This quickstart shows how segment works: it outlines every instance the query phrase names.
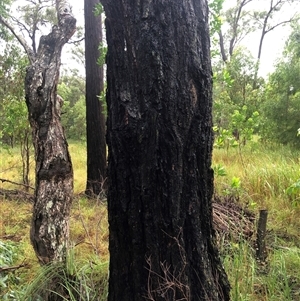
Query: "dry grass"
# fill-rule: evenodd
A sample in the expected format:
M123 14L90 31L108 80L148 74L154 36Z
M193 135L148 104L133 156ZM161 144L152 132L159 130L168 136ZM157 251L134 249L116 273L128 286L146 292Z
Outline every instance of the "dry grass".
M259 301L263 300L270 301L281 300L300 301L300 289L299 285L300 277L300 265L299 261L300 253L300 235L299 231L300 227L300 204L293 203L291 197L287 195L286 190L291 184L296 182L300 177L299 154L285 149L261 149L255 152L249 148L245 148L240 155L234 148L228 151L220 149L214 149L214 164L222 167L227 175L216 175L215 182L216 191L221 194L227 191L232 191L236 193L241 204L248 207L258 216L258 209L268 209L268 221L267 228L268 232L267 241L268 258L266 263L261 266L255 259L254 242L246 242L242 240L237 243L224 242L221 248L224 260L224 265L229 277L232 286L231 297L233 301ZM238 178L240 182L240 187L232 187L232 177Z
M300 203L298 207L292 202L290 198L286 193L286 189L300 177L299 154L281 150L272 151L268 150L263 150L258 153L252 153L250 149L245 149L241 157L236 150L232 149L228 152L225 150L219 149L214 151L214 163L224 167L227 176L216 176L215 183L216 191L220 194L224 193L226 187L230 187L231 179L234 177L240 178L241 186L238 192L240 200L243 204L251 208L256 212L260 209L268 209L269 213L269 227L274 228L285 229L291 233L297 232L300 227L300 219L296 217L300 215Z
M22 162L19 148L17 146L12 149L8 149L0 147L0 179L7 179L14 182L22 183ZM85 190L86 180L86 145L82 143L72 142L69 145L69 149L73 165L74 173L74 190L75 194L79 194ZM32 150L30 162L30 185L34 187L34 181L35 177L34 172L34 159L33 150ZM4 183L0 181L0 188L5 189L16 189L15 185L6 182Z
M296 207L285 192L286 188L300 178L299 163L299 158L297 154L284 150L254 152L250 149L245 149L241 155L234 149L228 150L214 150L213 164L223 166L226 172L225 176L216 175L215 180L216 191L220 194L234 191L240 203L246 206L256 214L259 209L268 209L268 261L261 274L253 254L253 247L250 243L242 241L229 243L225 242L221 246L225 267L230 279L232 287L232 300L241 301L249 300L253 301L266 300L300 300L300 289L298 284L300 280L300 254L299 250L300 206ZM79 262L86 262L93 266L94 258L99 258L103 261L108 261L108 226L106 204L96 200L91 200L81 197L80 193L85 190L86 174L86 150L84 145L76 143L70 143L70 151L73 162L75 179L75 195L70 222L70 236L75 258ZM14 241L18 247L19 253L17 265L25 260L28 266L17 271L22 283L29 282L35 278L38 265L35 255L29 241L29 231L31 216L32 204L21 200L9 200L0 195L0 240ZM17 149L8 152L0 148L0 178L6 178L17 182L21 182L20 159ZM7 189L17 189L13 184L0 182L0 188ZM232 181L234 177L239 179L240 184L234 186Z
M108 225L106 205L98 201L86 199L87 198L77 198L74 203L73 206L70 223L70 236L71 242L74 246L76 254L79 257L89 256L93 254L99 256L102 260L107 261L109 257L108 250Z
M78 194L84 191L85 191L87 173L86 164L86 144L80 143L70 143L69 145L69 149L73 166L74 174L74 190L75 194Z
M70 151L73 162L74 174L74 187L75 195L71 212L70 223L70 241L76 261L83 264L90 262L95 266L95 256L102 262L108 262L108 228L106 206L105 202L90 200L80 196L80 193L85 190L86 174L86 146L78 143L70 143ZM18 248L18 258L15 264L26 263L26 267L19 269L16 274L21 278L21 284L29 283L34 280L39 270L39 265L30 242L29 236L32 211L32 203L27 200L18 200L7 198L3 195L0 195L0 240L15 243ZM8 179L14 182L21 183L22 177L20 171L22 167L19 153L17 148L9 151L0 148L0 179ZM14 185L12 183L0 181L0 189L22 189L22 187ZM34 177L34 169L32 165L31 172L31 185L34 185L33 181Z

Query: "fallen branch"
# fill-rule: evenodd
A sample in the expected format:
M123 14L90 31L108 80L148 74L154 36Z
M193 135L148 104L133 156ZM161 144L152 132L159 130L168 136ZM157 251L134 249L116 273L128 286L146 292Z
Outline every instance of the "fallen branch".
M20 200L24 200L28 201L33 202L34 198L35 197L31 194L20 190L14 190L0 189L0 195L3 195L5 199L13 200L17 199Z
M212 204L213 208L213 221L214 227L217 233L222 236L225 235L225 236L235 240L239 240L240 238L251 239L255 231L254 227L255 217L254 213L244 208L232 197L225 197L215 196Z
M26 267L29 265L23 261L20 265L7 267L0 267L0 273L3 272L9 272L14 271L21 268Z
M0 178L0 180L2 183L6 182L16 185L21 186L32 189L33 190L35 190L35 188L29 185L15 182L7 179Z

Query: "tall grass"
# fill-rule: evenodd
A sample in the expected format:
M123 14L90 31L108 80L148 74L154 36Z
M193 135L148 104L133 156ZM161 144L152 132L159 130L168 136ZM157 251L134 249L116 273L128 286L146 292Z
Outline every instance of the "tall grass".
M272 228L284 229L290 233L296 234L300 226L300 219L296 217L300 214L300 204L295 203L286 192L287 188L294 183L300 178L300 167L299 162L300 154L283 148L279 148L275 150L263 147L258 151L254 151L249 148L244 148L240 155L236 149L225 150L223 149L214 149L213 163L223 167L226 172L226 176L215 176L215 189L218 194L223 194L229 186L233 177L239 178L241 185L239 192L240 201L246 206L256 210L263 209L268 209Z
M294 247L292 248L283 247L278 249L272 250L268 257L268 261L264 263L260 263L255 259L253 246L249 242L241 241L238 243L232 243L230 248L223 250L221 249L225 269L229 277L230 282L232 286L231 297L231 301L263 301L261 300L276 301L282 300L293 301L300 300L300 250Z
M0 145L0 179L6 179L18 183L22 183L22 160L19 147L15 146L14 148L2 147ZM74 172L74 189L75 193L79 193L85 191L86 179L86 143L72 142L72 140L69 144L69 149L73 166ZM31 150L30 161L30 185L34 187L35 175L35 170L34 155L33 150ZM0 188L11 189L15 189L16 186L8 182L4 183L0 181Z
M56 296L62 297L62 300L81 301L87 300L92 301L102 301L107 300L108 288L108 262L102 262L99 257L92 257L88 260L82 261L77 261L72 250L67 259L67 265L57 264L51 264L46 266L40 267L36 274L35 280L19 291L18 300L31 301L41 301L49 298L50 293L52 297L51 300L55 300ZM53 287L53 282L55 282L55 287Z
M86 151L86 143L73 142L69 142L69 149L73 166L74 174L74 189L75 193L80 193L85 191L86 181L87 177L86 156L87 158Z
M74 293L80 289L85 291L86 300L105 300L103 296L107 288L108 238L108 228L106 206L105 201L87 199L79 195L85 189L86 179L86 144L71 142L69 147L74 169L74 189L75 193L70 220L70 241L71 251L67 269L57 266L42 268L39 265L30 242L29 235L32 212L32 203L21 199L15 200L0 194L0 240L16 242L18 253L14 258L13 267L25 263L25 266L13 272L19 280L2 288L0 283L0 300L31 300L26 298L42 285L50 277L59 276L62 284L67 285L69 290ZM0 147L1 158L0 163L0 178L10 180L17 183L21 183L21 171L22 165L18 148L10 149L4 149ZM0 182L0 189L22 189L22 187L7 182ZM34 186L34 165L31 169L31 185ZM74 280L67 281L70 274L79 276ZM5 272L2 277L8 276ZM98 295L96 299L96 289Z
M268 209L267 240L268 257L266 263L260 263L256 260L254 239L250 241L232 241L224 240L219 244L224 265L229 277L232 288L231 297L233 301L257 301L300 300L300 232L300 204L294 201L293 197L286 193L288 187L297 181L300 177L299 153L287 148L269 148L258 145L254 148L249 145L239 151L235 149L215 149L213 155L213 166L218 166L218 172L215 172L215 190L219 195L233 193L239 197L239 202L243 205L258 213L259 209ZM105 201L90 200L78 195L85 189L86 175L86 150L85 145L78 143L70 143L70 151L73 163L75 179L75 196L71 213L70 226L70 238L72 247L67 266L58 268L54 267L40 268L29 241L29 231L31 216L31 204L20 200L9 200L0 195L0 239L17 241L18 249L18 256L14 257L14 265L26 262L26 267L16 270L13 274L19 279L17 283L12 283L0 293L1 300L10 293L19 294L19 301L31 294L36 293L49 276L59 276L62 284L69 293L71 300L75 300L79 293L83 296L81 300L106 300L108 265L109 256L108 251L108 225ZM21 180L19 171L20 165L20 159L18 150L4 150L0 148L0 152L4 159L0 161L0 178L7 178L17 182ZM13 184L0 182L0 187L4 189L16 188Z
M232 286L231 297L233 301L257 301L300 300L300 248L299 238L300 221L299 217L300 211L300 205L291 198L286 192L288 187L297 181L300 177L299 152L285 148L269 148L261 146L254 150L249 147L243 148L241 153L235 149L224 150L215 148L213 156L213 163L223 173L216 173L215 180L215 189L218 194L226 193L232 185L232 178L238 178L240 185L236 190L241 204L248 207L258 214L258 209L267 209L269 213L267 227L268 231L267 242L268 257L265 263L259 263L255 257L255 240L249 242L243 241L227 243L225 248L221 243L221 251L225 268L227 272Z

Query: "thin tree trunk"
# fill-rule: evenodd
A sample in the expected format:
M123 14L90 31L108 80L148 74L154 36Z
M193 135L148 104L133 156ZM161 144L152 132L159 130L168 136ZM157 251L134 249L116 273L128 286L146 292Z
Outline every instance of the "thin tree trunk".
M222 59L224 63L227 63L228 59L228 57L227 57L225 48L224 44L224 40L222 31L220 30L218 34L219 34L219 42L221 54Z
M211 168L212 150L212 87L207 2L203 0L155 1L103 0L106 16L108 51L107 59L108 69L108 86L107 97L108 107L107 138L109 150L108 170L109 180L108 198L110 266L109 301L173 300L212 301L229 300L229 284L218 254L212 223L212 212L213 172Z
M259 72L261 57L262 52L263 44L266 34L275 29L275 28L284 24L292 22L293 18L279 22L274 25L270 26L268 23L271 18L273 13L280 10L284 4L288 2L288 1L279 0L275 1L271 0L269 9L264 17L261 32L261 34L256 61L255 71L253 83L253 89L257 89L258 72Z
M87 133L87 175L86 194L91 195L99 195L103 188L103 184L106 177L106 141L105 136L106 130L105 121L106 123L105 116L103 112L103 108L101 103L99 97L104 88L103 79L103 67L98 65L97 61L100 55L99 47L102 43L102 22L101 15L97 16L94 15L94 11L95 5L99 3L99 0L85 0L84 3L85 25L85 49L86 71L86 111Z
M26 189L27 193L28 192L30 184L29 182L30 164L30 148L31 144L30 135L30 131L28 127L25 131L23 140L21 142L21 148L22 168L22 172L23 184L25 185Z
M46 264L50 262L65 260L69 231L69 216L73 192L73 171L67 143L60 119L61 104L57 95L57 88L61 58L61 51L64 44L68 41L75 31L76 27L76 21L69 13L66 7L60 6L58 11L59 23L53 27L52 32L46 36L41 36L39 47L36 55L31 57L31 64L27 69L25 81L25 88L26 102L29 114L29 119L32 130L36 164L36 182L35 197L30 237L36 254L41 264Z

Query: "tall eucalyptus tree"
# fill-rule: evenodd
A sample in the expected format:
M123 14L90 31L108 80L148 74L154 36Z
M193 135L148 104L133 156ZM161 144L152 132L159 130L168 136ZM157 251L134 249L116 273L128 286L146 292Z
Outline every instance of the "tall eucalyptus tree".
M86 195L99 195L102 191L106 176L106 142L105 138L106 128L105 124L106 120L102 104L99 97L104 88L103 67L97 64L98 59L102 54L99 50L102 44L102 21L101 14L95 14L97 3L99 6L99 0L85 0L84 3L85 25L85 53L86 75L86 103L87 145L87 174Z
M160 0L154 1L102 0L105 9L108 50L107 57L107 93L108 117L107 127L108 155L108 201L110 262L109 301L173 300L212 301L229 300L229 285L218 254L212 222L213 173L211 166L213 137L212 132L212 78L208 21L208 8L206 0Z

